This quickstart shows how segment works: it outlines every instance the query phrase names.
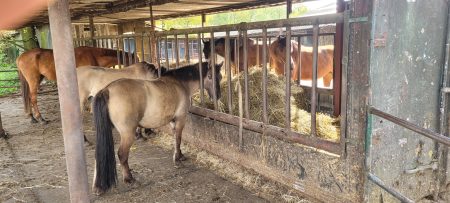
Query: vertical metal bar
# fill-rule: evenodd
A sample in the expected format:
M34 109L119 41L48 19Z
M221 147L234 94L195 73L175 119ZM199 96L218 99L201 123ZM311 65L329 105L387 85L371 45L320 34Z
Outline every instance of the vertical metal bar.
M4 137L5 138L6 138L6 134L4 129L3 128L1 117L1 111L0 113L0 138Z
M240 41L241 31L238 31L238 36L236 37L235 44L235 59L234 57L235 66L237 70L236 74L239 74L241 69L240 64Z
M263 68L262 88L263 94L263 111L262 120L264 124L268 124L268 117L267 110L268 106L267 89L267 76L268 78L267 71L267 47L268 49L267 42L267 28L265 27L264 26L262 32L263 36L262 38L263 48L262 52L263 60Z
M153 36L152 38L150 34L148 37L149 45L149 61L150 63L154 63L153 58L153 50L152 46L153 48L153 42L152 44Z
M229 113L232 114L232 97L231 78L231 63L230 65L231 60L231 56L230 37L230 33L227 29L225 39L225 65L227 73L227 85L228 105Z
M123 47L122 50L123 67L127 66L127 58L125 50L126 45L125 42L125 38L121 37L120 39L121 43L120 46Z
M178 39L178 35L174 35L174 40L175 46L172 45L173 50L174 48L175 56L176 64L176 68L179 68L179 61L180 63L179 56L179 50Z
M198 61L199 65L200 83L200 94L201 106L203 106L204 102L204 89L202 67L202 37L200 33L197 34L198 52Z
M142 32L141 35L141 60L139 61L145 61L145 56L144 41L144 32Z
M165 46L164 45L165 51L164 49L165 53L164 51L165 55L165 59L166 59L165 63L166 65L166 69L170 69L169 57L168 54L169 56L168 49L168 38L169 37L165 36L165 42L164 40Z
M118 38L116 38L116 42L117 44L116 48L117 52L117 63L120 70L121 67L121 62L120 49L118 45L119 45L119 43L120 39Z
M126 66L127 66L131 65L132 61L132 55L133 53L131 51L131 41L130 43L131 39L130 41L131 38L125 38L127 39L126 42L127 52L126 52L128 56L128 60L126 64Z
M313 26L313 65L312 69L313 69L312 75L312 79L311 100L311 136L315 137L316 135L316 116L317 96L317 75L318 55L318 46L319 30L319 26L317 21Z
M160 42L160 38L154 38L154 35L153 38L156 42L156 60L158 68L158 77L161 77L161 57Z
M66 84L64 85L58 85L61 119L64 142L69 188L70 202L90 202L84 148L84 142L82 130L82 122L81 111L79 103L79 96L77 88L77 81L76 66L72 39L72 35L69 6L69 0L60 0L49 4L48 11L49 16L51 33L59 33L52 36L57 79L58 84Z
M302 53L301 53L302 51L301 36L298 36L298 59L297 64L298 68L297 72L298 70L298 86L301 86L301 78L302 62Z
M291 125L290 106L291 86L290 84L291 80L291 27L287 25L286 30L286 44L285 48L286 48L285 69L285 75L286 79L285 88L285 127L289 132L291 129Z
M208 68L212 68L213 86L213 96L214 106L214 110L217 110L218 108L218 104L216 91L216 74L220 74L218 73L216 73L215 62L215 47L214 32L211 32L210 35L211 53L210 62L211 60L210 67Z
M134 63L137 63L138 61L137 45L137 38L135 35L133 38L134 51L133 52L134 59Z
M89 29L90 37L90 43L92 47L96 47L96 43L94 39L93 38L95 35L95 29L94 24L93 17L91 14L89 17L89 25L90 31Z
M190 50L189 43L189 36L187 33L185 36L185 61L188 63L186 64L190 64L190 53L189 48Z
M260 66L261 62L260 64L260 48L259 43L259 39L257 36L256 41L256 65L259 66Z
M348 55L350 32L349 33L350 28L349 23L349 11L345 11L344 16L343 40L342 45L343 43L342 54L342 74L341 81L340 81L342 85L340 94L342 95L341 100L340 107L343 113L341 113L340 120L340 129L341 127L340 134L340 141L342 149L342 157L346 157L347 156L346 143L347 135L346 131L347 127L347 91L347 75L348 59Z
M250 118L249 111L249 93L248 74L248 51L247 34L247 30L244 30L243 33L243 54L244 82L244 108L245 118L248 119Z

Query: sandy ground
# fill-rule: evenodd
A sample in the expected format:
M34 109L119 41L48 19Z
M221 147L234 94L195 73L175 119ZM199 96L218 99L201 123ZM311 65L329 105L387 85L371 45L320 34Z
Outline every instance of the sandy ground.
M66 171L64 150L61 129L58 99L56 92L39 95L39 104L44 117L51 122L47 125L31 124L24 114L21 98L17 97L10 97L0 98L0 110L5 130L9 133L9 138L0 140L0 195L0 202L69 202L68 183ZM172 162L172 151L155 144L151 138L146 141L137 141L133 147L130 156L130 166L137 181L134 185L126 185L121 179L121 173L118 167L119 181L117 187L102 196L91 195L91 200L97 202L265 202L269 201L257 196L255 192L251 192L238 185L227 180L209 170L190 159L184 163L184 167L175 168ZM90 186L93 174L94 146L88 146L85 148L89 181ZM84 130L89 140L94 141L94 133L90 114L84 114ZM116 144L119 139L115 133Z

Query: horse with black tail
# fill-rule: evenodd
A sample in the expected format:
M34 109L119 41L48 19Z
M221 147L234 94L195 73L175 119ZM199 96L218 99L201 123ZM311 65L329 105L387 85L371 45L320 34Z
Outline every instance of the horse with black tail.
M118 150L118 156L122 169L123 181L131 184L134 180L129 168L128 161L129 151L135 139L135 130L137 127L152 128L158 128L166 125L170 123L175 138L175 142L173 159L176 164L185 159L180 149L182 134L190 104L190 97L200 88L200 71L203 72L203 80L204 86L211 99L214 93L220 99L220 81L222 77L220 71L222 64L216 65L209 67L207 62L203 62L201 70L198 64L191 65L165 72L161 78L153 80L120 79L113 82L103 89L95 96L93 107L97 141L96 146L96 164L93 183L93 191L97 194L102 194L115 184L117 179L112 128L114 126L120 134L120 146ZM216 74L212 74L214 70Z

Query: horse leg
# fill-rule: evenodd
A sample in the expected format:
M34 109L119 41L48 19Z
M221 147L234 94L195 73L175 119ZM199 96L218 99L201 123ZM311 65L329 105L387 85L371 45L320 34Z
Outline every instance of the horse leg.
M126 183L131 183L135 181L130 171L129 165L128 164L128 160L130 148L133 144L135 139L135 131L133 130L127 130L130 132L121 133L120 132L121 136L120 146L118 150L118 155L120 162L122 168L123 180Z
M182 161L186 160L186 158L182 153L180 148L182 135L182 131L184 127L185 123L185 119L184 118L182 119L174 119L174 121L170 123L173 131L175 140L174 145L174 154L173 159L175 164L176 164Z
M38 108L37 101L37 97L39 85L39 80L34 80L32 83L31 81L29 85L30 89L30 97L31 105L35 115L35 118L31 112L31 122L34 123L41 122L41 124L47 124L48 122L42 118L41 114Z

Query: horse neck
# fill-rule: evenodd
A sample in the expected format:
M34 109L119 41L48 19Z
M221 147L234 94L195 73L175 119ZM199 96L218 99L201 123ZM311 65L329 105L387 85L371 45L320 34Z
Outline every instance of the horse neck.
M174 72L170 72L167 74L167 78L178 81L178 82L184 89L189 97L193 96L193 95L200 87L200 77L196 77L193 75L199 75L199 71L192 71L191 74L185 74L187 73L181 74L177 74L176 69ZM203 82L206 77L207 73L207 66L202 66L202 70Z

